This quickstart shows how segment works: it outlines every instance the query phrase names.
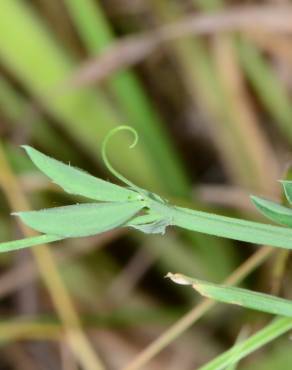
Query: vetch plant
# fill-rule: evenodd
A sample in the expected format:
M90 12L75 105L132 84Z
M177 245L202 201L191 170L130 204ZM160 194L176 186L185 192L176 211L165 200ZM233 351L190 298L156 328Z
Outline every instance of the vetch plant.
M259 211L271 220L288 227L277 226L228 217L218 215L175 206L156 194L139 187L134 184L113 168L107 156L107 146L110 138L120 130L127 130L134 135L134 140L130 148L135 146L138 140L137 132L129 126L119 126L107 134L102 147L102 158L109 171L119 179L125 186L119 186L95 177L83 171L55 160L28 146L23 146L26 152L35 165L55 183L63 188L67 193L88 198L90 202L36 211L20 212L12 213L23 221L26 225L44 234L37 236L9 242L0 243L0 252L9 251L51 242L68 238L90 236L121 227L128 227L136 229L147 234L156 233L164 234L168 226L175 226L194 231L257 244L264 244L287 249L292 249L292 215L292 209L254 195L250 198ZM174 274L170 273L166 276L179 284L190 285L202 295L221 302L240 305L244 307L282 316L249 338L239 343L201 368L201 370L219 370L235 364L244 357L292 328L292 303L285 299L244 289L215 284L191 278L181 274ZM281 181L287 200L292 204L292 181Z
M107 156L107 145L110 138L120 130L129 130L134 136L134 141L131 148L136 145L138 138L137 132L129 126L120 126L108 133L103 143L102 150L102 158L109 171L125 184L125 188L95 177L81 170L62 163L49 157L29 146L22 146L35 165L55 183L62 187L67 193L84 196L92 202L35 211L23 212L14 212L13 215L19 217L26 225L44 234L39 236L8 242L0 243L0 252L24 248L68 238L90 236L121 227L131 227L146 233L159 233L163 234L168 226L175 226L194 231L252 243L269 245L277 247L292 249L292 230L288 228L217 215L172 205L158 195L136 186L113 168ZM292 226L292 210L288 208L258 197L252 196L252 200L258 209L266 216L274 221L287 226ZM282 181L287 198L291 203L292 195L292 181Z

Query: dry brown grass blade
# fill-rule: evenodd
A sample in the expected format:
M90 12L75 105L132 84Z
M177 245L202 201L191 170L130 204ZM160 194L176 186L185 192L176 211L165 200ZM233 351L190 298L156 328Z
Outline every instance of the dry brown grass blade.
M111 47L107 48L98 58L92 59L84 63L72 76L69 80L64 83L60 89L76 86L81 86L100 81L118 70L126 68L141 61L158 48L162 43L174 40L191 35L202 35L220 32L240 31L249 32L253 31L258 32L279 33L292 34L292 6L244 6L227 9L216 13L206 14L197 14L186 17L181 20L168 25L157 28L155 31L146 32L140 35L127 37L114 43Z
M41 276L49 292L54 305L63 325L66 338L75 357L82 367L87 370L100 370L104 368L98 356L95 352L83 331L80 320L73 303L60 275L54 258L47 245L43 245L31 249L33 255ZM6 159L5 153L1 145L0 148L0 184L9 203L12 210L28 210L30 207ZM25 236L32 236L33 232L27 228L19 221L19 228Z

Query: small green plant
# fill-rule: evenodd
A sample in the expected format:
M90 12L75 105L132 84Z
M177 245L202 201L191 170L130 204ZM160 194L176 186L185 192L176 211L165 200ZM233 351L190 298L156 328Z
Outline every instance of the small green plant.
M68 238L80 237L93 235L121 227L131 227L147 234L154 233L164 234L168 226L177 226L185 229L252 243L269 245L292 250L292 230L288 228L222 216L180 207L172 205L158 195L139 187L134 184L113 168L107 156L107 146L110 138L120 130L129 130L134 136L134 143L129 147L134 147L138 139L137 131L128 126L120 126L107 134L102 147L102 158L109 171L125 184L125 188L92 176L78 169L55 160L28 146L23 146L26 152L35 165L55 183L60 186L68 193L85 197L95 202L78 204L36 211L20 212L12 213L23 221L26 225L44 234L37 236L9 242L0 243L0 252L24 248ZM174 274L170 273L166 276L178 284L190 285L202 295L222 302L240 305L245 307L283 316L249 338L235 345L229 350L202 367L201 370L213 370L224 369L235 364L242 358L292 328L292 303L284 299L239 288L219 285L191 278L181 274ZM271 220L286 226L292 227L292 209L283 206L262 198L252 196L251 199L259 211ZM292 204L292 181L282 181L287 200Z
M186 229L199 232L257 244L265 244L277 247L292 249L292 230L284 227L265 224L227 217L175 206L170 204L159 196L135 185L114 169L108 159L106 151L109 139L119 130L129 130L134 136L134 142L131 147L136 145L138 138L137 132L129 126L121 126L109 132L103 143L102 150L102 156L106 166L126 187L119 186L92 176L78 169L55 160L28 146L23 146L33 163L55 183L71 194L80 195L95 201L96 202L85 203L36 211L22 212L16 212L12 214L19 217L29 227L44 234L42 235L0 244L0 252L24 248L67 238L90 236L120 227L131 227L146 233L159 233L163 234L168 226L176 226ZM252 196L252 201L261 212L272 220L287 226L292 226L292 210L288 208L258 197ZM292 181L282 181L287 198L291 203L292 195Z

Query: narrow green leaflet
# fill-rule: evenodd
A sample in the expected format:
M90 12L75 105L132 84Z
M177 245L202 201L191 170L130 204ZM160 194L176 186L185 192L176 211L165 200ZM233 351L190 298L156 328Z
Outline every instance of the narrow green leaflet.
M278 315L290 317L292 318L292 302L275 296L256 292L240 288L214 284L196 279L180 274L173 274L169 273L167 276L173 281L179 284L186 285L190 285L203 296L222 302L241 306L247 308Z
M292 204L292 181L287 180L283 180L279 182L283 183L282 184L284 189L285 195L290 204Z
M37 211L22 212L14 213L28 226L38 231L48 234L58 235L64 237L78 237L94 235L103 232L122 226L143 208L143 203L139 201L134 202L96 203L81 204L48 209Z
M23 146L26 152L35 165L55 183L63 188L67 192L71 194L80 195L92 199L102 201L118 201L118 202L141 199L140 198L139 194L131 190L97 178L83 171L63 163L47 156L35 149L29 146Z
M292 227L292 209L262 198L254 196L250 196L252 201L260 212L268 218L277 223L279 223L287 226Z
M26 248L38 245L43 244L49 243L61 240L63 239L63 237L55 235L38 235L40 236L36 236L7 242L0 243L0 253L3 252L12 251Z

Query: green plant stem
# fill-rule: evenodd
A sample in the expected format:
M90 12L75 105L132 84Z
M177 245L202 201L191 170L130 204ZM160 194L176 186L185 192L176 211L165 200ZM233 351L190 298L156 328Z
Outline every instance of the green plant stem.
M163 217L170 219L170 224L186 229L218 236L252 243L269 245L287 249L292 249L292 230L288 228L260 223L218 215L211 214L206 212L197 211L186 208L176 207L171 207L166 204L159 203L155 201L150 201L150 208Z
M40 273L47 288L65 329L65 334L72 351L82 367L87 370L100 370L104 369L103 365L83 332L79 318L69 294L63 282L54 259L48 247L44 243L41 247L33 248L32 251L35 261L38 266ZM19 186L17 181L6 159L5 153L0 144L0 184L13 210L18 209L30 209L29 205ZM24 235L30 236L31 232L21 223L19 225Z
M40 245L57 241L64 239L64 238L59 236L53 235L45 235L47 234L43 235L34 236L18 240L7 242L1 243L0 246L0 252L4 252L8 251L17 250L21 249L38 245Z
M189 230L207 234L251 243L268 245L280 248L292 249L292 230L288 228L228 217L190 209L173 206L148 198L144 192L145 199L140 201L153 212L156 213L158 218L167 222L166 226L171 225L183 228ZM9 251L9 243L13 245L22 242L8 242L4 243L4 247ZM29 246L24 239L22 247ZM30 239L35 245L38 239ZM54 237L48 235L48 242L50 237L54 242ZM135 224L135 218L133 218L133 224ZM1 243L0 248L1 251Z

